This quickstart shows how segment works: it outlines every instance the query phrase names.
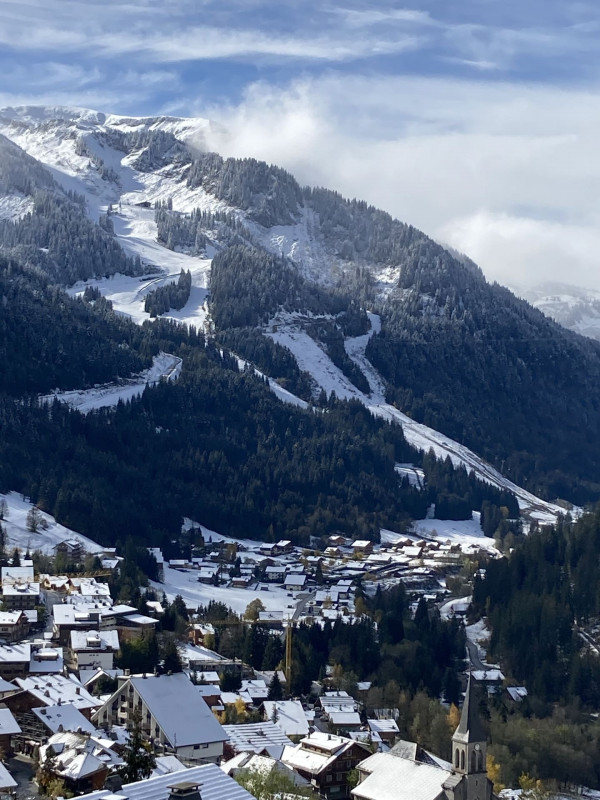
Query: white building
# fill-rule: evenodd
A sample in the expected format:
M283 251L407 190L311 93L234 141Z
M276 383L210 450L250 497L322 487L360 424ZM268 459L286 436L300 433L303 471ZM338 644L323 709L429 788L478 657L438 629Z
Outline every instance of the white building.
M169 747L180 758L188 762L218 762L223 754L223 744L228 738L226 733L213 715L195 687L183 672L172 675L130 677L124 681L114 694L94 713L92 719L98 726L105 727L125 724L131 720L135 710L140 713L143 733L151 740Z

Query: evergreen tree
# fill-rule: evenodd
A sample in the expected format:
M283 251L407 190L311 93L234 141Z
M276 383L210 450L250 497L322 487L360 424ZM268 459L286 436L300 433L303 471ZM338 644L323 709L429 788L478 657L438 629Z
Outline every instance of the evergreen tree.
M156 759L142 733L141 716L139 711L134 710L128 725L129 739L123 750L123 756L124 764L116 770L125 784L139 781L149 777L156 765Z

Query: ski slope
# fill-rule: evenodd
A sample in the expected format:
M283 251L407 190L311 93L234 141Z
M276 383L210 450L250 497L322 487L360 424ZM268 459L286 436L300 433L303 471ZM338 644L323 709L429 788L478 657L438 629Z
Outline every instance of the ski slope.
M401 425L407 441L419 450L427 451L431 448L440 459L449 456L455 466L461 464L485 481L502 489L508 489L516 495L522 514L529 519L548 524L555 522L558 516L565 514L565 509L555 504L544 501L505 478L501 473L466 447L441 433L415 421L385 401L385 387L380 375L366 357L365 351L369 338L380 329L381 323L378 316L370 313L371 329L367 334L347 340L345 346L348 355L361 368L371 387L371 395L365 395L356 388L331 361L327 355L311 337L303 330L301 317L291 314L279 315L272 321L276 326L276 331L268 334L274 341L289 348L293 353L301 369L310 373L318 385L329 394L333 391L337 397L345 399L358 399L376 416ZM572 514L580 513L580 509L573 509ZM269 330L274 331L271 323Z

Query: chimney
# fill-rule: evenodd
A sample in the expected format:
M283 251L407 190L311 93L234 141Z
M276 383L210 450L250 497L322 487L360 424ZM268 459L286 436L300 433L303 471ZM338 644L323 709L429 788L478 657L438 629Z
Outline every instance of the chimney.
M202 800L200 792L200 784L191 782L182 782L168 787L169 793L167 800Z

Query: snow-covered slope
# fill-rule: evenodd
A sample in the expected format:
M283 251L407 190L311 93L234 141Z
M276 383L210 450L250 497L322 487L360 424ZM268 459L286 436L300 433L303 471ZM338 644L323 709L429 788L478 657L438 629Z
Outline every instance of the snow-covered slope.
M2 523L6 531L6 551L10 554L17 546L23 553L28 549L32 552L37 550L47 554L53 554L53 548L59 543L66 540L76 540L80 542L88 553L102 552L102 547L86 537L56 522L52 515L39 511L45 527L40 527L35 533L27 529L27 515L33 506L30 502L13 491L5 495L0 495L1 499L5 500L7 508Z
M535 307L565 327L578 333L600 341L600 292L570 285L561 283L548 283L525 290L513 290L526 299Z
M566 513L564 508L540 499L508 480L497 470L463 445L438 432L412 419L385 401L385 393L383 381L364 353L369 338L380 329L380 318L374 314L369 314L372 329L365 335L345 341L346 351L368 379L371 390L371 395L365 395L356 388L331 361L327 355L303 329L301 318L290 314L276 317L276 332L268 333L274 340L287 347L293 352L300 367L311 374L319 386L329 394L333 391L339 398L360 400L374 415L401 425L407 441L420 450L427 451L431 448L441 458L449 456L455 465L461 464L481 478L498 487L510 490L516 495L523 515L530 519L545 523L555 522L558 515ZM574 509L576 515L580 510Z
M159 285L175 281L182 269L192 272L192 292L185 308L165 315L209 331L206 304L214 246L208 246L202 257L170 250L158 243L158 233L152 208L156 202L168 202L174 212L186 213L196 209L206 212L229 212L244 223L255 241L270 251L293 259L307 277L322 284L333 283L348 266L326 243L320 233L316 211L302 207L294 223L266 228L251 220L243 210L230 207L201 187L189 188L186 178L189 163L179 158L151 160L141 143L139 150L125 152L119 148L119 134L159 131L176 137L180 142L201 143L210 124L207 120L167 117L131 118L78 109L25 107L0 111L0 132L49 169L55 181L63 188L85 196L90 217L96 221L110 208L116 237L128 255L138 256L153 274L144 278L120 276L87 282L113 302L114 309L142 323L148 316L143 307L146 294ZM292 351L301 369L306 369L326 392L359 399L376 415L402 425L407 440L421 449L433 448L437 454L451 457L454 463L462 463L491 483L514 491L525 514L541 520L552 520L564 509L544 502L505 480L498 472L460 444L416 422L385 402L385 389L382 379L364 355L368 339L381 325L378 316L371 314L371 332L345 342L346 351L371 384L371 394L365 396L345 377L313 339L304 330L299 317L283 313L271 321L272 338ZM382 295L397 284L400 266L372 266L372 274ZM17 204L14 192L0 197L0 209L13 216L24 213L26 198ZM283 400L303 404L273 383L272 387ZM70 288L74 295L84 290L83 283ZM140 168L140 159L145 155L144 169Z

